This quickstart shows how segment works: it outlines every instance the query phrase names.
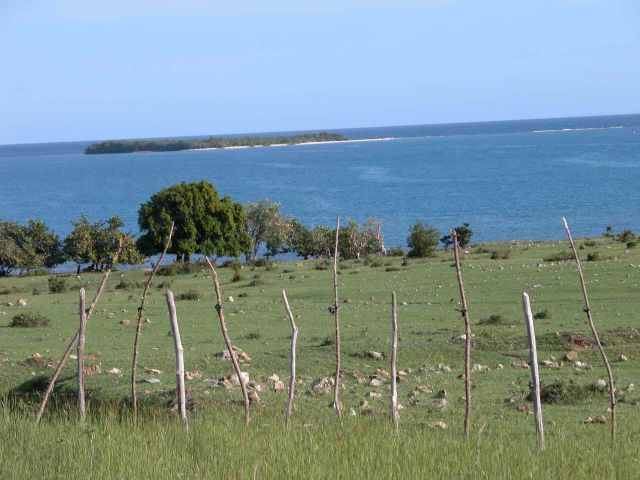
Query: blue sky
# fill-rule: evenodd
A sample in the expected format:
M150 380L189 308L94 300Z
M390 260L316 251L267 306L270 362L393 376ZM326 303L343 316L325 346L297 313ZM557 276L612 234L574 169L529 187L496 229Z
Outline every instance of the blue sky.
M312 129L627 113L640 113L640 1L566 0L403 1L351 0L312 2L273 0L221 2L198 0L90 0L0 0L0 57L4 66L0 81L0 144Z

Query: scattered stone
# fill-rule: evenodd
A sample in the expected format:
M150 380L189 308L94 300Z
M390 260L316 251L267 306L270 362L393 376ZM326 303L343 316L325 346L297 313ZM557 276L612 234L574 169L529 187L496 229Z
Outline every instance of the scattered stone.
M368 397L371 398L379 398L381 397L381 393L372 391L368 393Z
M145 370L147 373L157 375L162 374L162 371L157 369L151 368L145 368Z
M14 305L12 302L8 302L6 305L9 307L13 307Z
M472 369L476 372L481 372L488 371L489 369L489 367L485 365L482 365L478 363L477 363L473 365Z
M530 368L529 364L525 361L518 361L516 360L512 362L512 366L515 368L529 369Z
M596 417L595 418L595 423L603 424L607 423L607 419L604 415L600 415Z
M434 410L439 412L443 412L447 409L448 405L448 401L444 398L440 398L440 399L435 400L433 404L433 408Z
M528 413L529 411L529 405L525 403L519 403L516 408L518 412Z
M583 420L583 423L588 424L594 423L593 422L593 421L592 417L588 416L587 418Z
M376 371L375 376L379 378L388 379L390 378L390 373L385 370L381 368L378 368Z
M372 414L373 413L373 409L366 400L362 400L359 407L361 414L368 415Z
M232 346L233 349L239 362L242 363L248 363L252 361L249 355L238 347ZM218 358L222 358L224 360L231 361L231 357L228 350L226 349L214 355Z
M382 380L381 380L377 378L373 378L369 383L370 386L374 387L378 387L382 385Z
M433 389L430 386L422 384L418 384L416 388L416 391L420 393L426 393L430 394L433 393Z
M575 333L570 335L570 342L574 347L584 349L588 349L592 347L592 343L584 334L580 333Z
M287 391L287 388L282 380L277 380L279 381L274 382L273 387L274 391L278 393L285 392Z
M108 373L114 375L120 375L122 373L120 369L115 367L109 370Z
M21 298L16 303L17 306L21 307L25 307L27 306L27 302L26 300Z
M440 420L439 420L429 424L429 427L432 428L440 429L444 430L448 428L448 426L444 421Z
M351 407L349 414L353 417L357 416L357 415L356 411L352 408Z
M276 374L275 373L273 374L267 378L267 382L270 384L273 384L280 381L280 377Z
M444 388L436 393L436 398L440 398L443 399L447 397L447 392Z
M7 312L1 311L0 312L0 316L6 316L7 314Z
M237 374L234 373L229 379L232 385L236 386L240 386L240 381ZM242 372L241 370L240 375L245 385L247 385L250 381L248 372Z
M311 387L314 394L318 395L325 395L331 392L333 382L329 378L325 377L314 382Z
M96 364L85 368L84 370L83 368L83 372L85 376L89 376L98 375L102 373L100 366Z
M593 382L593 387L598 390L605 390L607 387L607 383L606 381L602 379L598 379Z
M577 352L572 350L572 351L567 352L564 356L565 361L574 362L578 361L578 356Z
M233 296L229 296L228 299L228 300L230 303L234 303L235 300L234 300Z
M200 378L202 374L200 371L195 370L193 371L188 371L185 373L187 380L192 380L198 378Z
M623 362L627 362L628 360L628 359L624 354L620 354L618 358L618 361Z
M383 359L385 355L383 353L375 351L367 351L366 354L367 357L375 359Z
M627 392L631 392L635 391L635 386L632 382L631 384L629 384L627 388Z
M249 404L252 405L262 405L262 403L260 398L257 392L251 389L248 393Z
M438 370L444 373L449 373L452 371L450 367L448 365L440 363L439 365L438 363Z
M229 379L225 377L224 377L220 379L219 378L217 385L226 389L230 389L233 388L233 385Z
M504 369L504 366L501 364L497 364L496 369Z
M156 378L146 378L144 381L147 383L155 384L156 383L160 383L160 379Z
M118 322L122 325L123 325L127 326L131 324L131 321L127 319L125 319Z

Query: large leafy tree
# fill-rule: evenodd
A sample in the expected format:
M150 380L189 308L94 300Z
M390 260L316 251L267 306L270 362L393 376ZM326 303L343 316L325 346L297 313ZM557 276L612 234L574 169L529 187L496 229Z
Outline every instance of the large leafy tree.
M471 238L473 234L473 230L471 228L469 223L465 223L461 226L459 226L454 229L456 232L458 239L458 243L460 248L465 248L470 244ZM440 240L445 248L449 248L453 246L453 239L451 234L444 235Z
M287 251L282 248L286 245L287 221L283 216L281 212L281 205L268 199L254 203L249 203L246 208L247 214L246 228L251 240L251 247L248 257L249 260L254 261L262 245L266 243L267 249L267 255L273 255Z
M191 183L180 183L162 190L153 195L148 202L141 205L138 215L138 223L143 234L138 240L138 246L143 253L149 255L161 252L171 224L175 222L173 237L168 251L176 255L178 260L188 261L191 255L196 254L227 256L238 256L251 248L251 240L246 231L246 215L242 204L234 203L229 196L219 198L217 190L211 183L204 181Z
M9 275L15 271L20 273L37 268L51 268L63 262L64 258L62 254L61 245L57 235L49 230L42 221L28 221L26 226L11 222L0 222L0 276Z
M121 242L122 246L117 263L130 265L142 263L143 258L136 246L136 243L132 236L121 231L125 224L120 217L115 216L105 220L100 220L92 223L83 215L79 220L73 223L74 228L64 240L64 252L67 260L77 263L79 273L81 265L89 265L90 270L102 270L109 266Z

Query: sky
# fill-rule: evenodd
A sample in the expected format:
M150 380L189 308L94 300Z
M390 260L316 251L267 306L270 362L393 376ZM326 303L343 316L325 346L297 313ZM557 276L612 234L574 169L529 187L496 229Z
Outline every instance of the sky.
M394 0L325 0L316 3L297 0L237 0L230 2L195 0L0 0L0 144L280 131L612 114L640 113L640 0Z

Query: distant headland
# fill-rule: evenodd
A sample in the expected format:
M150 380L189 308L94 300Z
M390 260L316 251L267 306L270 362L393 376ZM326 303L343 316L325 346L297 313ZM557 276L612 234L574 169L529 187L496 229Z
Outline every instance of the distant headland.
M268 137L256 136L234 137L211 137L204 139L181 140L177 139L157 140L117 140L94 143L85 149L85 154L102 154L174 151L212 149L290 145L297 144L320 143L349 141L348 137L340 134L325 132L319 132L288 136L278 136Z

